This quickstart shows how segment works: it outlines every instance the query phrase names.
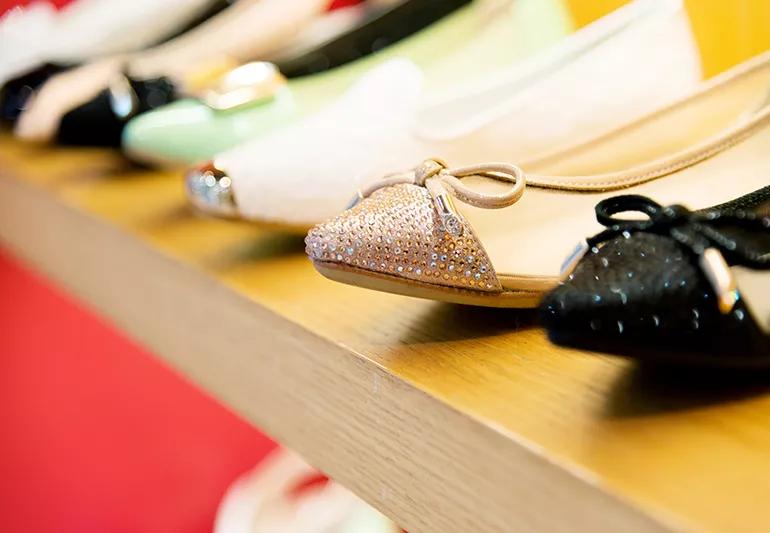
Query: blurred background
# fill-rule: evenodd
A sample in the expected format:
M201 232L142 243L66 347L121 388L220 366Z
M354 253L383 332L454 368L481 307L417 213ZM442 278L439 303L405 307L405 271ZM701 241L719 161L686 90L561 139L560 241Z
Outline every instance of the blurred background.
M274 443L188 383L137 346L0 250L0 461L0 531L8 533L53 531L154 533L159 532L211 532L216 508L228 484L252 467L274 447ZM720 72L770 47L770 0L687 0L688 10L702 54L706 77ZM625 0L565 0L577 28L624 4ZM28 2L0 0L0 13ZM68 0L55 0L51 3L61 8Z
M685 0L688 12L703 59L705 76L709 77L719 73L767 49L770 45L770 0ZM586 24L626 3L626 0L565 0L578 27Z

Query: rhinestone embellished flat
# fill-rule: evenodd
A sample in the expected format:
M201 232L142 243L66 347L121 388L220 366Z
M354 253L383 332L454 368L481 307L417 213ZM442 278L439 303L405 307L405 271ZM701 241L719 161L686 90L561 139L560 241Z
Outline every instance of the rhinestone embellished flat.
M574 267L576 260L562 263L579 242L581 254L587 248L583 236L597 233L600 227L592 215L595 203L626 187L667 204L680 203L697 210L744 195L767 184L770 171L770 102L767 97L770 80L770 53L765 53L712 81L690 97L612 133L533 164L525 172L512 165L498 163L451 169L441 162L430 159L411 172L391 175L360 192L353 207L310 230L306 240L306 250L318 271L331 279L377 290L458 303L489 306L532 307Z
M512 291L504 290L488 256L471 226L454 208L449 191L473 205L482 206L505 206L517 201L524 191L525 182L521 171L512 165L498 164L470 167L448 171L442 162L431 160L425 162L413 172L389 177L371 191L361 193L362 201L340 216L310 232L306 240L307 250L317 269L330 278L388 292L415 294L430 298L434 292L441 292L444 300L506 307L525 303L532 305L537 302L539 293L551 286L550 280L533 277ZM493 179L513 184L507 191L497 194L479 194L464 186L459 180L472 177ZM408 285L399 284L394 278L407 281Z

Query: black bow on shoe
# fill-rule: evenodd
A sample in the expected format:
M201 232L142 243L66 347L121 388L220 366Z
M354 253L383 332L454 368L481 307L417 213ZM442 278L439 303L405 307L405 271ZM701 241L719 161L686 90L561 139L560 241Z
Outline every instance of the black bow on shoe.
M752 245L740 236L725 233L723 226L744 229L753 232L770 232L770 216L761 216L743 209L713 208L700 211L692 211L681 205L662 206L649 198L638 195L622 195L602 200L595 208L597 220L608 229L587 240L588 245L592 247L620 235L629 234L641 231L664 235L668 235L700 257L710 248L716 248L733 263L757 269L770 268L770 254L752 249ZM646 214L649 218L645 220L618 219L613 216L622 212L638 212Z
M770 254L767 249L758 249L751 235L770 235L770 216L762 216L754 212L734 207L730 203L700 211L693 211L681 205L662 206L651 199L640 195L621 195L600 201L595 208L597 220L608 229L586 240L570 258L565 266L565 270L571 270L587 250L597 250L597 246L619 236L629 237L634 233L643 232L669 236L693 254L717 296L720 311L727 313L732 309L739 296L728 264L745 266L754 269L770 269ZM647 219L622 219L614 216L624 212L637 212L647 215ZM756 192L770 197L770 186Z

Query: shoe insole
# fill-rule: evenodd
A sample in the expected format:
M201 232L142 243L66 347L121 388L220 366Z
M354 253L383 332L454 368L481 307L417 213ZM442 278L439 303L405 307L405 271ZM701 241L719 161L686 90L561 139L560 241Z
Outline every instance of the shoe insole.
M770 119L763 121L750 137L698 163L629 189L591 193L544 189L528 186L521 200L511 207L500 210L484 210L457 203L458 207L478 234L503 285L514 288L526 276L559 276L561 264L579 241L603 229L595 220L594 207L603 198L629 193L645 195L662 204L680 203L696 210L724 202L756 190L770 182ZM750 69L727 82L675 106L591 142L538 162L523 165L526 173L553 176L575 176L576 183L597 175L618 172L634 172L654 160L658 166L666 167L666 157L676 161L678 152L703 142L719 133L756 115L759 105L765 101L770 81L770 60L765 65Z

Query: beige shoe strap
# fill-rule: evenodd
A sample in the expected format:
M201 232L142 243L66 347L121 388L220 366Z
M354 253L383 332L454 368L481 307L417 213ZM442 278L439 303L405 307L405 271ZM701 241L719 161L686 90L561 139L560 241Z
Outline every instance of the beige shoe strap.
M749 120L742 122L703 142L665 158L619 172L599 174L590 176L555 176L532 174L527 174L527 183L533 187L581 192L593 192L617 190L641 184L686 168L711 157L739 143L763 128L770 126L770 105L767 105Z
M363 190L359 190L350 207L379 189L400 184L410 184L425 187L431 195L445 230L452 235L457 235L462 232L462 224L460 215L453 205L452 196L472 206L490 209L502 208L512 205L522 197L526 186L526 179L521 169L514 165L506 163L487 163L449 169L444 161L429 158L412 171L387 176ZM467 178L485 178L512 185L504 191L498 194L473 190L461 182Z
M428 188L433 195L450 192L461 201L473 206L492 209L510 206L520 199L526 186L526 179L522 170L517 166L506 163L487 163L449 169L445 162L439 159L429 159L422 163L412 171L389 175L358 192L354 203L369 196L375 191L382 188L400 184L412 184ZM463 184L461 180L473 177L481 177L511 184L511 187L502 193L494 194L476 191Z

